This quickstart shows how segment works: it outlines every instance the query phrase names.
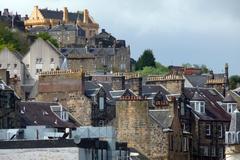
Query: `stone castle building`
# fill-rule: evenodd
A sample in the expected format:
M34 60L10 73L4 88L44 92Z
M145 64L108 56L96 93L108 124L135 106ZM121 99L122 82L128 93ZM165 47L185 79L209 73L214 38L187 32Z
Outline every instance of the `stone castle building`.
M73 13L68 11L67 7L64 7L64 9L59 11L58 10L40 9L36 6L35 6L29 18L30 19L25 20L24 23L26 29L33 28L31 27L44 26L51 27L55 26L59 24L76 24L80 26L85 32L86 36L86 38L90 38L97 34L98 33L99 25L100 24L96 23L90 15L88 10L86 9L82 12L77 12Z

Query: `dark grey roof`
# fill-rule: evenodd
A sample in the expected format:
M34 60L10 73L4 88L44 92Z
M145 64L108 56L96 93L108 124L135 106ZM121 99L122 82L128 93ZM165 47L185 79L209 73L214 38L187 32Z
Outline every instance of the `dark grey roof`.
M64 121L59 117L51 110L51 106L56 106L60 105L57 103L37 102L18 102L17 104L20 110L21 126L24 127L28 125L45 125L49 127L60 128L73 128L78 127L74 124L68 121Z
M49 19L57 19L62 20L63 18L63 11L57 11L45 9L39 9L44 18Z
M44 9L40 9L40 11L45 18L50 19L57 19L62 20L63 18L63 11L59 11ZM79 18L82 22L83 20L83 14L82 12L78 12L74 13L69 12L68 15L69 20L71 21L75 21Z
M237 102L232 96L229 92L227 95L223 100L224 103L237 103Z
M50 32L54 32L58 31L56 32L63 31L78 31L78 35L81 36L85 36L85 32L80 26L73 24L59 24L61 25L57 25L48 30Z
M158 86L154 85L143 85L142 87L142 91L143 95L148 95L149 94L161 92L166 95L170 93L163 87L159 85Z
M35 26L37 27L33 27L28 30L30 33L42 32L46 32L50 29L49 28L48 26Z
M11 90L13 89L6 85L6 83L2 80L0 79L0 83L1 87L0 85L0 90ZM0 76L0 78L1 78L1 77Z
M68 58L91 58L89 59L95 58L93 54L88 53L85 48L62 48L61 51L62 54Z
M186 79L190 82L193 87L204 87L208 79L208 75L185 75Z
M171 128L172 122L173 122L173 118L172 114L170 110L151 110L150 109L149 114L162 128L163 129Z
M191 100L196 101L204 101L205 99L196 91L195 90L193 97L192 96Z
M240 112L238 111L234 111L231 116L231 120L230 127L229 131L233 131L237 132L240 131Z
M204 114L196 112L192 108L192 112L196 115L202 120L221 121L230 121L231 118L229 114L220 106L218 102L220 102L223 100L223 96L213 88L184 88L184 94L191 102L193 95L194 97L195 92L199 92L197 93L200 94L204 100L205 104L205 112Z

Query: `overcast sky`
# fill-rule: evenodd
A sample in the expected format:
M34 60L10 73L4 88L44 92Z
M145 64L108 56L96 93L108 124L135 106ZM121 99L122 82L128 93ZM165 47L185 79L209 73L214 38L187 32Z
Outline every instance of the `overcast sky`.
M230 74L240 74L240 0L147 0L71 0L26 0L22 1L10 0L0 0L0 9L7 8L11 11L20 13L23 15L27 14L30 15L34 5L38 5L40 8L57 9L61 9L66 5L69 10L73 12L87 8L94 19L99 23L101 28L104 28L118 39L125 39L131 48L132 58L137 59L144 50L149 48L153 50L156 58L160 62L165 65L180 65L188 62L194 64L205 64L216 72L222 72L224 69L224 63L228 61L230 68Z

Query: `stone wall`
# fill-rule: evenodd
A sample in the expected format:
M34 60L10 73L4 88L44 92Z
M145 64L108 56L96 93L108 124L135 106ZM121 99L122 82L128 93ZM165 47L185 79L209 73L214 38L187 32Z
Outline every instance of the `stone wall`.
M38 94L36 98L39 101L44 101L48 102L57 101L59 102L70 111L70 112L78 121L81 125L91 125L91 115L92 105L90 101L84 94L84 80L83 82L84 77L84 73L81 72L83 71L52 71L54 72L49 72L43 73L39 77Z
M163 85L170 93L175 94L181 94L183 92L184 86L184 80L182 76L178 75L170 74L172 75L168 75L161 77L157 77L159 76L155 77L156 76L149 77L147 79L146 84L159 85Z
M135 148L137 150L147 157L152 160L162 160L169 159L169 132L163 132L163 128L153 119L149 117L148 108L148 101L118 101L116 105L116 121L117 135L117 139L122 142L127 142L129 147ZM176 131L176 135L182 132L178 130ZM173 153L173 157L176 158L176 157Z

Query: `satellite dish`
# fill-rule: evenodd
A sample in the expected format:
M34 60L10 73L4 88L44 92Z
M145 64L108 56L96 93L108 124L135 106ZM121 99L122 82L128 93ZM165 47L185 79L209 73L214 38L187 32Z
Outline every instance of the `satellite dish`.
M76 144L80 144L81 140L80 136L79 135L75 135L74 138L74 143Z

